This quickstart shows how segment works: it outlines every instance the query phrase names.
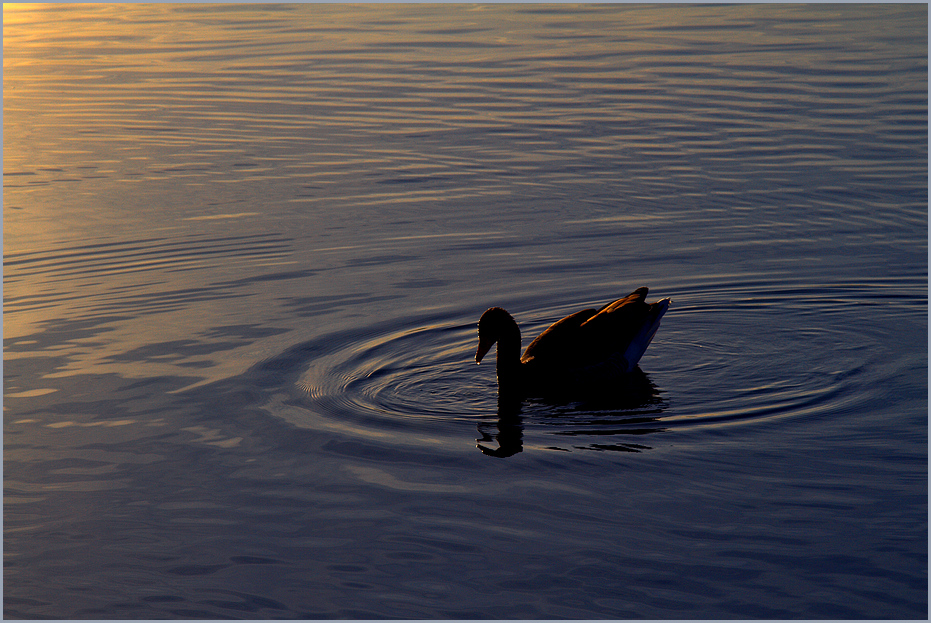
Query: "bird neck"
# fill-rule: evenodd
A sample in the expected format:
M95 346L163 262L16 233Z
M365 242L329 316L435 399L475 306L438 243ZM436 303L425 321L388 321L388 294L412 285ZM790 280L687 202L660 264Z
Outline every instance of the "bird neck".
M519 386L521 369L520 353L521 343L521 335L517 323L512 319L498 337L496 348L496 371L500 391L514 390Z

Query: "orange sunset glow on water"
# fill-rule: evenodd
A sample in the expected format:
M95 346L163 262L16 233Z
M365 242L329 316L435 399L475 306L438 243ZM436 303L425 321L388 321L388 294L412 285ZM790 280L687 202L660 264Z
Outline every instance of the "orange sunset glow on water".
M927 6L918 4L590 4L77 4L4 4L4 617L14 619L855 619L925 619L927 602Z

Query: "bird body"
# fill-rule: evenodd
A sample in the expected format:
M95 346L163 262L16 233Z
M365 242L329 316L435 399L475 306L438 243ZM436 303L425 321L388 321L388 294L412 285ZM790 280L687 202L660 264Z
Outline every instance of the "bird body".
M520 355L521 337L519 327L510 314L501 307L490 308L482 316L478 324L479 343L475 361L479 363L493 345L497 343L497 374L500 393L519 394L537 393L590 384L602 384L633 372L656 332L671 302L668 298L649 304L645 300L649 288L642 287L625 297L611 302L599 309L585 309L572 314L551 325L528 346L524 354Z

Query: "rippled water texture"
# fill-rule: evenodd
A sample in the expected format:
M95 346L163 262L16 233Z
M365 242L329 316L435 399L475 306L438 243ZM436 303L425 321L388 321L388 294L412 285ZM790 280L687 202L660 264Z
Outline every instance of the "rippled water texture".
M4 612L7 618L927 618L928 171L926 5L591 5L151 5L4 5ZM526 400L517 411L498 408L493 358L475 366L476 322L486 307L504 305L519 321L525 344L556 319L644 287L674 301L635 377L612 393Z

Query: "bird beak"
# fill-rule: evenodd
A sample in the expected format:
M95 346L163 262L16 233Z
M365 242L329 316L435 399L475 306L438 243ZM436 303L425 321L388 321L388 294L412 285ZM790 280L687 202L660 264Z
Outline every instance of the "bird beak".
M480 339L478 347L475 356L476 363L478 364L487 353L490 349L494 342L488 341L483 341Z

